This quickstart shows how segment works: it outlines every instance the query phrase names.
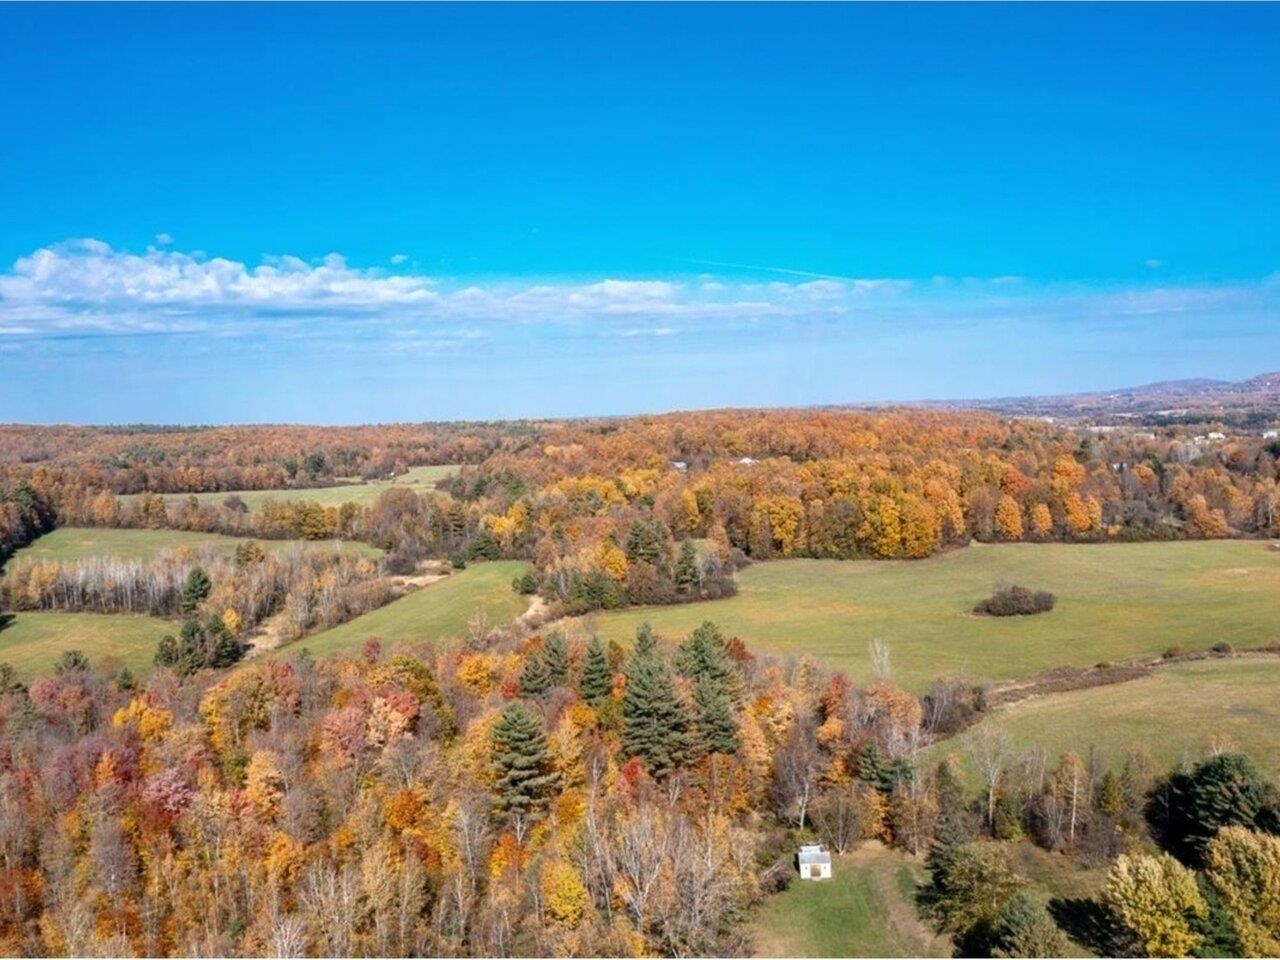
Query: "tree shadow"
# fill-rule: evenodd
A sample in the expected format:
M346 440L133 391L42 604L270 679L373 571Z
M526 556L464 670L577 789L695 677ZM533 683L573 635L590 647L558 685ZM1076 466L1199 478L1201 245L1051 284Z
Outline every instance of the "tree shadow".
M16 614L0 613L0 632L1 632L12 624L16 618Z
M1070 938L1100 956L1124 956L1127 952L1124 932L1110 911L1096 900L1089 898L1054 898L1048 904L1049 913L1055 921Z

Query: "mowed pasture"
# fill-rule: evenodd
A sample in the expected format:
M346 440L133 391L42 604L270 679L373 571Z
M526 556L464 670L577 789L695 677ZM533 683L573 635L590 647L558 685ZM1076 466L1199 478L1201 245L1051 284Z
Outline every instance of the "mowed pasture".
M201 504L217 506L233 495L242 500L251 512L260 508L263 503L274 500L316 502L323 506L338 506L349 501L364 506L372 504L384 491L394 488L406 488L420 494L434 491L436 483L457 473L461 467L457 465L415 466L393 479L340 484L331 486L266 490L226 491L198 493L194 495ZM166 494L165 499L168 506L181 505L191 494ZM126 504L136 499L137 495L130 495L119 498Z
M220 534L169 530L63 527L44 535L16 553L10 563L39 560L75 561L101 557L111 557L130 560L152 560L165 551L185 548L196 554L210 546L223 553L231 553L245 539ZM333 541L263 540L257 541L267 550L282 550L302 546L318 549L339 549L373 557L381 554L380 549L364 543L352 541L337 543Z
M795 879L787 890L766 899L756 913L751 928L753 955L765 957L945 957L952 955L949 938L935 936L920 918L916 904L916 889L926 874L922 863L899 851L890 850L877 843L868 843L845 855L833 857L833 878L815 882Z
M474 564L439 581L421 588L393 602L338 626L297 641L281 649L287 651L305 648L315 655L322 656L359 647L366 639L377 638L386 646L419 640L437 641L466 637L469 621L478 613L482 613L493 627L503 625L527 610L528 600L512 591L511 580L529 567L524 561L499 561Z
M1162 667L1141 678L1124 683L1046 695L1001 708L972 729L928 749L929 762L953 753L967 769L970 743L990 730L1006 731L1015 754L1040 745L1053 761L1069 750L1085 756L1092 745L1110 765L1119 766L1131 748L1140 748L1152 758L1155 770L1163 772L1184 759L1201 759L1215 743L1234 745L1274 776L1280 775L1280 656L1246 655L1233 658L1195 661Z
M0 662L10 663L23 679L50 673L55 662L64 651L75 649L85 654L95 667L113 660L139 674L150 668L160 637L175 630L174 624L164 620L141 616L75 613L22 612L14 614L0 612Z
M936 677L960 675L997 680L1018 678L1063 665L1086 665L1158 655L1173 645L1196 651L1223 640L1244 648L1280 639L1275 597L1280 596L1280 554L1258 541L1205 541L1128 544L1052 544L974 545L921 561L846 561L790 560L756 564L739 573L739 594L733 598L668 607L639 608L600 614L569 622L572 628L629 644L638 625L647 620L664 637L679 638L708 618L758 650L798 656L805 653L864 681L871 677L870 642L879 638L890 650L893 680L916 692L923 692ZM974 615L970 609L1001 581L1052 591L1058 597L1056 609L1036 616L997 618Z
M795 879L787 890L767 898L755 912L750 930L754 956L767 957L951 957L953 947L949 937L936 935L922 916L918 903L919 885L928 878L923 861L871 841L833 859L833 878L815 882ZM1084 870L1063 855L1048 852L1026 843L1004 845L1016 874L1026 880L1025 892L1034 900L1045 905L1056 899L1093 898L1102 887L1105 870ZM1069 939L1066 956L1092 956L1087 946Z

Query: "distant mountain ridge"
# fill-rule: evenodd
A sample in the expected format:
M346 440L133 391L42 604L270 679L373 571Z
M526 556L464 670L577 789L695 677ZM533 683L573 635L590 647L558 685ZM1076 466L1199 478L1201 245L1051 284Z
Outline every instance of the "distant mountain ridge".
M971 399L930 402L923 405L951 408L979 409L1020 415L1075 416L1205 413L1265 411L1270 410L1280 412L1280 371L1259 374L1244 380L1229 381L1206 378L1193 378L1153 382L1133 387L1068 394Z

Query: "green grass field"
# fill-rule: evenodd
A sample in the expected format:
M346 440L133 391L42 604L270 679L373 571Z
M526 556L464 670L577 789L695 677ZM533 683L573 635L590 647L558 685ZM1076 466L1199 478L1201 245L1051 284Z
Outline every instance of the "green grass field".
M287 650L306 648L318 656L355 648L368 638L377 637L386 645L422 639L429 640L458 639L466 636L468 621L478 612L483 612L493 626L502 625L525 611L528 602L511 589L511 579L528 567L523 561L501 561L475 564L380 608L339 626L300 640L282 649Z
M1095 745L1110 763L1119 765L1130 748L1139 746L1151 756L1157 771L1166 770L1184 758L1200 759L1215 738L1227 737L1272 775L1280 775L1280 658L1258 656L1175 664L1130 682L1037 697L999 710L976 727L928 749L929 762L952 752L967 766L967 746L983 727L1007 730L1016 751L1043 745L1054 759L1071 749L1084 756Z
M789 889L764 901L752 922L752 936L755 955L767 957L950 957L950 940L935 936L919 918L915 902L915 889L925 876L923 865L905 854L871 842L843 856L834 857L832 879L818 882L794 880Z
M864 681L870 674L869 641L880 638L890 649L893 680L920 692L937 676L965 673L975 678L1011 679L1065 664L1080 665L1159 654L1174 644L1198 650L1224 639L1242 648L1280 639L1275 600L1280 594L1280 555L1256 540L1087 545L976 545L921 561L838 561L792 560L757 564L739 573L740 594L726 600L598 614L572 625L581 630L595 629L603 638L629 642L638 624L647 620L663 635L677 639L708 618L755 649L798 655L806 652ZM1054 591L1059 603L1052 612L1031 617L987 618L969 612L1001 580Z
M253 512L263 503L270 500L304 500L317 502L324 506L337 506L348 501L363 505L371 504L386 490L393 487L407 487L418 493L433 492L436 482L458 473L458 465L415 466L393 480L379 480L313 488L273 490L229 491L196 494L197 500L203 504L219 505L234 492ZM179 504L186 500L187 494L171 494L164 497L169 505ZM131 495L120 498L123 503L131 502L135 497Z
M194 551L210 544L229 554L244 539L216 534L169 530L154 530L68 527L57 529L41 537L14 555L15 561L34 560L76 561L99 556L106 556L137 560L153 559L163 551L186 547ZM302 544L317 549L334 549L333 541L259 540L265 549L282 550ZM377 557L382 551L361 542L347 541L338 545L338 549Z
M873 841L834 859L831 881L794 881L787 891L768 898L755 912L751 927L754 955L766 957L951 957L951 939L933 934L927 922L920 918L916 901L918 885L928 878L923 862ZM1015 872L1027 881L1026 893L1042 904L1054 899L1094 897L1102 886L1104 870L1084 870L1061 854L1047 852L1027 843L1003 845ZM1068 956L1091 956L1087 948L1070 941Z
M174 631L174 625L166 621L148 617L83 613L24 612L16 614L0 614L0 662L9 662L24 679L49 672L58 657L64 650L79 649L95 667L112 658L138 673L149 669L159 640L163 635Z

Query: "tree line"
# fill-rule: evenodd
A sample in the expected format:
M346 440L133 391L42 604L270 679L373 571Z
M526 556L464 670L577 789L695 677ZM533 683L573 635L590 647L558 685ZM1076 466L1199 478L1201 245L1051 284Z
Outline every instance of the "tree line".
M406 569L423 557L531 559L535 566L535 589L567 611L717 597L732 591L734 569L747 561L780 558L920 558L969 542L1089 542L1280 535L1277 441L1243 435L1209 443L1185 427L1097 432L1075 426L970 413L911 411L717 411L615 420L444 426L412 447L413 427L367 428L368 433L334 433L321 461L348 469L352 457L380 458L395 443L419 456L476 453L478 461L425 496L391 488L373 505L323 506L302 496L249 511L232 495L221 504L167 503L160 493L190 488L178 476L126 503L117 496L124 483L98 457L70 455L60 445L19 447L35 460L0 461L0 471L49 508L59 524L181 528L269 538L357 538L384 548ZM179 432L183 462L198 470L240 469L230 457L282 464L300 439L284 427L250 433L250 454L234 454L230 441ZM86 449L114 449L129 437L83 430ZM347 448L342 461L333 443L381 439L388 447ZM306 441L322 447L323 429L307 427Z
M1226 751L1161 777L1137 753L1118 771L1091 757L1017 757L997 738L971 752L984 786L971 787L953 758L926 764L919 749L932 737L928 706L884 677L863 688L808 661L761 658L708 622L676 643L642 627L630 649L554 632L529 637L476 625L463 645L446 649L422 645L387 654L374 640L346 658L266 660L230 673L160 666L143 682L72 653L28 685L0 666L0 947L12 954L197 955L724 955L748 951L746 919L754 903L791 882L796 843L818 837L839 852L872 838L928 858L928 916L966 952L1030 957L1057 953L1073 919L1028 899L1006 851L1024 837L1085 863L1110 864L1107 887L1091 910L1119 951L1161 956L1207 949L1252 953L1273 951L1277 791L1246 759Z

